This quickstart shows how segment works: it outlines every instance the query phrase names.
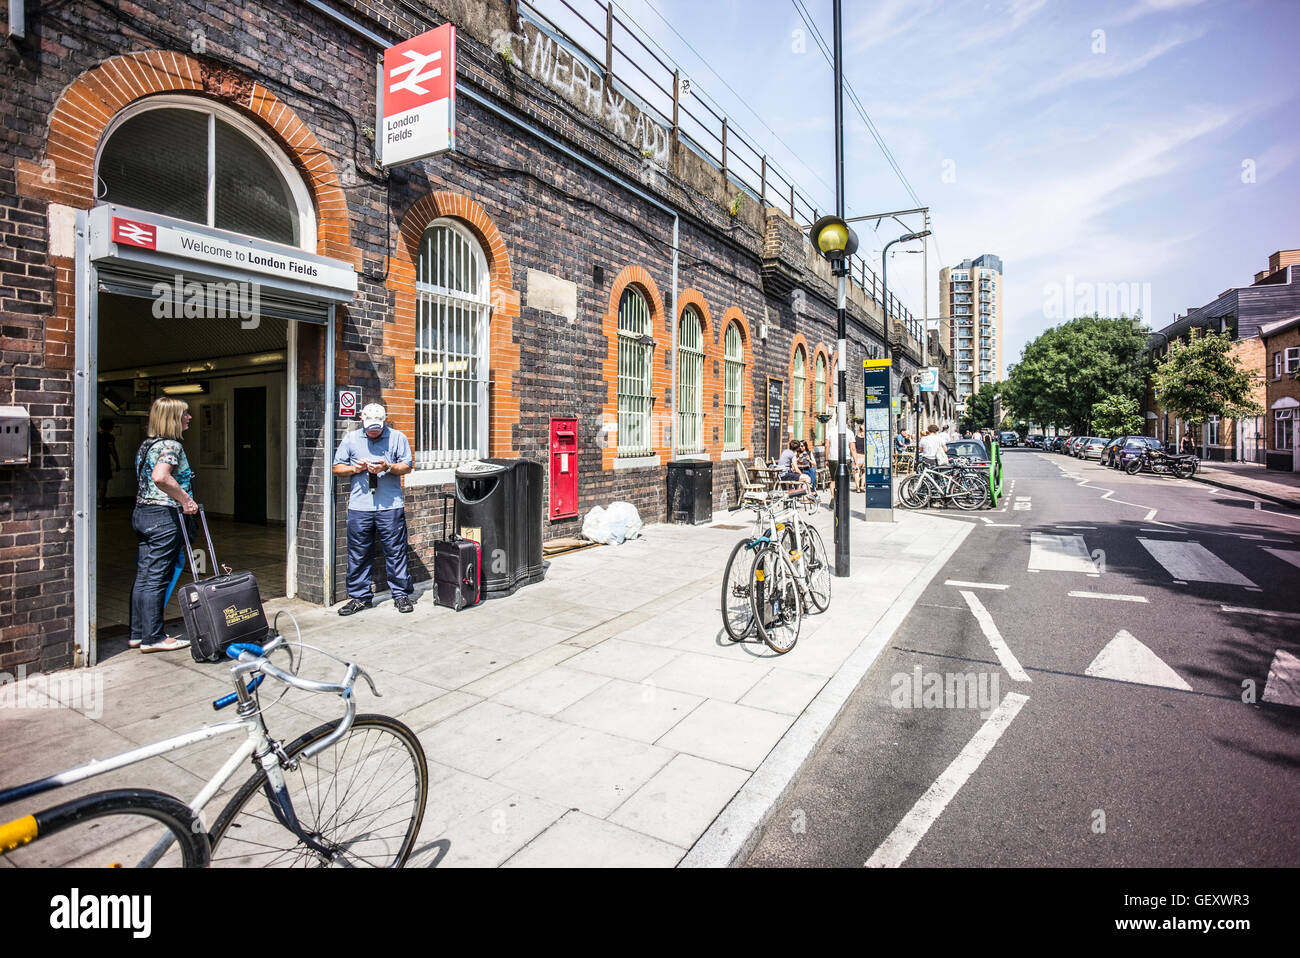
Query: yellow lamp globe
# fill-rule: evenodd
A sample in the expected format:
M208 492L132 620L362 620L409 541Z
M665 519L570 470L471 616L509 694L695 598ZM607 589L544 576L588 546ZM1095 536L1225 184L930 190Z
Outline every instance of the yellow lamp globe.
M828 215L819 219L811 228L811 235L815 244L823 257L834 263L854 254L858 246L857 236L844 220L836 216Z

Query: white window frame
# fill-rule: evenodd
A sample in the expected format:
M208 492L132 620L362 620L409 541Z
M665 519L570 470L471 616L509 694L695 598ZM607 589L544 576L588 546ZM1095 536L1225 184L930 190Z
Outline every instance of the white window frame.
M678 412L679 451L683 453L699 453L705 450L704 431L703 386L705 354L704 349L704 324L699 311L688 305L682 312L679 322L678 351L678 387L679 391Z
M1273 356L1274 364L1274 379L1276 380L1281 378L1282 372L1282 353L1280 350L1274 352Z
M1274 448L1278 451L1290 451L1294 448L1295 440L1295 419L1292 408L1274 409ZM1286 444L1282 442L1282 424L1286 423Z
M1211 415L1207 417L1207 445L1214 445L1216 446L1220 444L1220 417L1216 415Z
M618 457L645 457L654 454L651 434L653 405L653 346L640 340L653 336L653 318L647 294L630 284L621 293L618 311L617 350L617 415L618 419L617 452Z
M821 421L818 417L826 412L827 404L827 389L828 369L825 355L819 353L816 358L814 372L814 445L821 445L825 443L826 424Z
M184 109L206 114L208 118L207 169L208 175L207 198L207 216L202 224L214 229L216 175L215 166L215 121L219 119L235 128L255 143L271 161L285 182L297 211L299 241L296 248L316 252L317 238L315 211L311 195L293 163L280 147L260 127L238 112L216 101L177 95L150 96L129 105L116 114L99 140L95 157L95 191L98 195L99 167L103 150L112 137L125 122L145 112L160 109ZM97 199L95 204L103 205L104 201Z
M432 220L422 235L416 265L416 343L414 355L415 428L411 443L416 472L446 470L488 455L490 413L489 398L491 295L488 261L477 238L460 222L449 217ZM449 277L424 260L430 232L446 229L456 241L449 246L446 239L434 239L432 253L439 262L446 252L457 257L457 270L468 271L474 289L461 289L441 282ZM449 353L446 348L435 350L425 324L437 324L439 342L447 344L455 334L469 347L463 352ZM471 407L475 409L473 427L457 431L454 410ZM470 378L452 376L454 365L472 358L478 366ZM438 408L436 436L431 410Z
M1283 360L1283 373L1288 374L1295 372L1300 366L1300 347L1286 347Z
M744 358L744 340L739 323L731 321L724 334L724 451L739 451L744 449L743 421L744 407L744 379L746 366Z
M792 387L791 418L792 438L804 440L803 426L807 411L805 407L806 377L806 352L802 345L796 347L792 373Z

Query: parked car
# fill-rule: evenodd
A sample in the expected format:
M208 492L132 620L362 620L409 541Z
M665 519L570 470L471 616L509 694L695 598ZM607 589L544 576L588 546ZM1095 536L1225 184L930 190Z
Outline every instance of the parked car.
M1033 434L1026 437L1025 443L1026 447L1035 448L1044 448L1044 436L1037 434Z
M1162 443L1154 437L1140 436L1126 436L1120 448L1116 451L1112 465L1118 469L1125 469L1129 460L1139 455L1143 449L1149 449L1156 452L1165 452Z
M983 442L973 438L952 441L946 444L945 449L951 462L963 465L986 466L990 463L990 455ZM958 459L967 461L958 463Z
M1061 435L1057 435L1047 440L1046 447L1049 451L1059 453L1063 451L1063 447L1070 437Z
M1070 454L1076 458L1080 458L1083 444L1087 442L1092 437L1080 436L1074 438L1070 447Z
M999 439L1000 444L1007 448L1013 448L1019 445L1019 435L1013 431L1005 431L1000 434Z
M1119 436L1109 440L1103 449L1100 459L1101 464L1107 466L1111 466L1115 465L1113 458L1129 437L1127 436Z
M1081 444L1080 459L1096 459L1100 461L1102 452L1110 440L1100 437L1091 437Z

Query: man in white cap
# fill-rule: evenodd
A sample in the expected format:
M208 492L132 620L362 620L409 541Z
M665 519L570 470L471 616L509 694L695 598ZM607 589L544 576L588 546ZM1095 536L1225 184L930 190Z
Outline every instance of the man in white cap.
M411 613L413 585L407 562L407 533L400 477L412 472L413 461L408 440L400 431L386 425L386 411L382 405L372 402L362 409L362 428L346 433L334 457L333 474L351 478L347 528L348 559L347 588L349 599L339 610L340 615L351 615L371 607L374 542L378 539L384 549L386 577L397 611Z

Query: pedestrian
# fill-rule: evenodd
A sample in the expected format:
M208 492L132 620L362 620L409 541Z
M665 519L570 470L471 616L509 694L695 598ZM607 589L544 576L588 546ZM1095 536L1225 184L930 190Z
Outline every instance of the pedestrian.
M1190 433L1183 436L1181 450L1183 454L1194 454L1194 444Z
M946 452L943 447L947 444L937 425L932 424L928 427L926 435L921 438L919 451L923 467L934 468L939 464L941 457L940 452Z
M99 509L107 508L107 489L113 473L121 468L113 433L114 423L110 418L103 418L100 422L97 438L97 469L98 501Z
M192 496L193 473L180 439L192 420L186 401L162 396L153 402L148 419L146 439L141 443L135 458L137 493L131 524L138 538L137 569L132 589L129 645L147 653L184 649L190 644L188 640L165 635L163 609L172 570L182 546L180 523L185 516L197 513L198 507Z
M798 464L800 445L800 441L796 439L791 439L786 450L782 452L778 461L778 467L781 471L778 475L779 480L785 482L800 482L806 485L808 481L807 475L799 470Z
M856 428L856 436L853 442L853 458L855 490L860 493L865 491L865 434L863 425L859 424Z
M839 433L837 417L833 416L826 425L825 435L826 465L828 472L828 485L830 493L830 502L832 506L835 500L837 467L839 460Z
M372 575L375 542L379 542L384 550L386 578L397 610L402 613L414 611L411 599L413 584L407 560L408 539L400 477L412 472L413 460L408 440L400 431L386 424L386 409L378 403L370 403L362 409L362 428L348 432L340 444L334 458L333 474L351 478L347 524L348 565L347 582L349 601L337 610L344 617L372 607Z

